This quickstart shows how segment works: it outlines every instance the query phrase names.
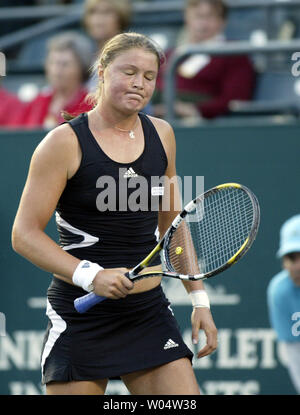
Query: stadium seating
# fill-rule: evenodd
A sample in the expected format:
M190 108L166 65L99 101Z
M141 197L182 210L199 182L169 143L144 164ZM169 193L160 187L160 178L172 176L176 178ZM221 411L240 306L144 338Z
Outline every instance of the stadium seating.
M284 56L279 56L265 58L261 57L264 68L259 68L257 78L257 84L252 102L232 102L231 107L231 115L252 115L282 113L299 114L299 96L295 88L298 84L296 79L290 75L290 61ZM227 38L233 40L247 40L259 35L267 39L271 36L298 36L300 15L300 4L290 7L289 1L279 7L263 7L258 3L241 8L244 0L237 2L228 1L231 6L226 32ZM3 50L7 56L7 76L2 82L7 89L17 93L22 92L30 93L30 85L36 84L38 88L44 86L43 67L46 50L47 39L54 33L71 28L81 31L79 14L77 23L66 22L66 26L55 30L47 30L39 36L30 37L24 42ZM136 1L131 30L138 31L150 36L166 50L176 45L182 24L182 2L176 1L169 1L169 9L164 2L150 1ZM11 21L20 23L20 19L15 20L12 7ZM47 20L45 15L44 20L36 16L36 22L42 22ZM295 31L291 31L291 19L293 19ZM74 6L78 6L82 0L73 1ZM29 88L22 90L23 84ZM26 19L24 19L24 27L26 27ZM285 30L281 30L286 22ZM151 8L145 6L151 3ZM160 7L162 12L157 13ZM53 2L56 6L59 2Z
M299 116L300 114L300 80L292 76L290 72L279 73L273 72L267 72L257 75L256 87L252 102L233 101L231 104L231 110L232 114L241 115L260 115L289 114Z

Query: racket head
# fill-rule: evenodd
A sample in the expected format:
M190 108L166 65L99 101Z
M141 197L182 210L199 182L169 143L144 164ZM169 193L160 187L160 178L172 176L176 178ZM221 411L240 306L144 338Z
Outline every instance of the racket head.
M202 279L209 278L225 270L238 261L248 251L256 237L260 221L260 210L258 200L251 190L239 183L225 183L207 191L189 203L174 222L165 237L163 251L163 261L168 271L180 274L198 275Z

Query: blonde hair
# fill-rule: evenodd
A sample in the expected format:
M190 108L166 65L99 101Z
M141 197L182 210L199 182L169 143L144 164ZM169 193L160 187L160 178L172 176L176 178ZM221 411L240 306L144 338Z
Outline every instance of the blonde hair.
M103 69L107 68L110 63L121 53L129 50L135 48L139 48L145 51L152 53L157 57L158 70L165 61L165 56L163 52L157 44L155 44L153 40L142 34L133 32L126 33L122 33L115 36L106 42L103 47L98 58L93 66L93 71L98 73L98 69L101 64ZM87 101L95 105L98 101L101 95L102 87L102 83L99 82L96 90L88 95Z
M131 22L132 8L131 4L129 0L85 0L84 5L83 24L86 28L86 20L88 16L98 4L105 3L109 4L113 9L117 16L119 21L120 31L121 32L127 29Z

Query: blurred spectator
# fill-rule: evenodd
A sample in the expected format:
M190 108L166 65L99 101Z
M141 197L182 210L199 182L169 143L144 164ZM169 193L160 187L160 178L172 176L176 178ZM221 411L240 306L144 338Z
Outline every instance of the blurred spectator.
M19 100L17 96L8 91L4 88L0 86L0 127L9 128L14 128L19 126L22 120L22 116L24 107L24 104Z
M117 34L126 30L130 24L132 11L130 1L124 0L85 0L84 5L83 25L89 36L95 41L98 53L106 41Z
M84 13L82 21L84 27L87 33L94 43L94 56L95 60L106 41L112 37L126 30L130 24L132 11L130 1L126 0L85 0L84 5ZM98 77L97 74L93 74L88 83L88 89L91 90L95 88Z
M277 255L282 261L283 270L272 278L268 286L267 293L269 312L271 324L277 335L277 338L284 348L288 371L297 393L300 394L300 215L295 215L284 223L280 232L280 247Z
M64 111L73 115L77 115L91 109L91 105L86 103L85 99L88 92L84 85L89 76L88 71L91 64L92 56L92 49L89 40L76 32L65 32L51 38L48 44L48 48L45 66L46 77L49 84L45 89L41 91L35 99L28 105L24 114L23 122L23 126L29 128L41 128L50 129L63 122L62 113Z
M251 99L254 86L254 71L250 61L246 56L210 56L203 54L194 54L186 59L178 66L176 78L177 99L174 108L178 117L186 118L191 117L210 119L228 113L228 103L232 100L247 100ZM228 11L227 7L222 0L187 0L184 15L184 29L180 44L217 45L221 48L225 40L224 32ZM163 90L163 76L168 67L166 63L158 78L157 85L158 94L154 98L153 103L155 104L154 111L157 116L164 116L166 111L161 101L161 94ZM173 52L169 50L166 54L168 60Z

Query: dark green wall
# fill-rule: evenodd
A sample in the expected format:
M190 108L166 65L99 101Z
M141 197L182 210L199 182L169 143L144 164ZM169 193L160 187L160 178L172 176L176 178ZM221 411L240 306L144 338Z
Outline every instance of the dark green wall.
M205 189L224 182L233 181L243 183L255 192L261 205L261 224L258 236L252 248L243 260L225 273L207 282L207 288L210 293L214 318L219 331L219 349L211 358L195 360L195 369L200 386L205 393L235 393L284 394L295 393L283 364L284 360L269 324L266 302L266 287L271 277L280 270L280 264L275 256L278 245L278 230L285 219L299 212L300 201L299 186L300 171L299 162L299 126L270 125L260 126L247 125L242 127L230 127L176 128L177 146L177 167L179 176L204 176ZM13 252L10 243L11 228L25 181L32 152L44 135L41 131L31 132L0 132L0 166L1 212L0 253L1 273L0 312L5 313L7 335L0 338L0 394L21 393L41 393L40 384L39 349L46 323L45 310L42 306L51 277ZM181 295L177 289L181 282L165 282L165 288L170 299L186 340L190 343L190 307L186 301L183 290ZM48 227L49 234L56 239L56 231L52 220ZM123 393L117 384L113 392Z

